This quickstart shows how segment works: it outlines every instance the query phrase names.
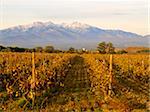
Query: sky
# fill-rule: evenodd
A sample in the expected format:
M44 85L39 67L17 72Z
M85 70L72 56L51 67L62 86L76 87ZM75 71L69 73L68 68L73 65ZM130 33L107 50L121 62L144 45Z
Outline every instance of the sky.
M94 26L105 29L119 29L132 32L143 35L149 34L150 32L149 30L148 32L149 26L149 6L148 0L0 0L0 29L3 29L14 26L19 25L29 24L33 22L40 21L45 22L49 21L60 24L61 23L71 23L75 21L88 24Z

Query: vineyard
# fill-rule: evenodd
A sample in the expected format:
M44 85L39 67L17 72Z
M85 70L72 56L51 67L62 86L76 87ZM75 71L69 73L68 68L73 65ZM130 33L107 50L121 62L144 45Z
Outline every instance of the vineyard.
M150 70L149 59L149 55L143 54L129 55L131 54L120 55L82 54L78 54L56 53L58 54L53 53L49 54L50 53L0 53L0 111L9 111L13 112L20 111L34 111L32 110L43 112L144 112L149 111L150 102L149 101L149 78Z

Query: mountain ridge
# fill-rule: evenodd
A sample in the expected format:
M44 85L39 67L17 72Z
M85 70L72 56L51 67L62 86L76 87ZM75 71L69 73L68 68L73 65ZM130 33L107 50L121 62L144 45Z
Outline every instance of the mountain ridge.
M46 22L33 22L32 24L24 25L20 25L1 30L0 31L0 44L4 45L8 45L24 47L32 47L37 46L54 45L55 47L64 49L70 47L80 48L84 47L88 49L92 49L95 48L100 41L112 42L115 46L119 46L121 47L133 45L136 46L148 46L149 36L144 36L134 33L121 30L102 29L94 26L77 22L74 22L70 24L66 23L58 24L56 24L50 21Z

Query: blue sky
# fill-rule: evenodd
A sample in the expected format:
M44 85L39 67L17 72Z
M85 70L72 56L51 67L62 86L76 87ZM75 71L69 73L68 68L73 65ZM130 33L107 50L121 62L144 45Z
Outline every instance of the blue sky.
M0 0L1 9L0 10L1 23L0 24L0 29L2 29L22 24L29 24L33 22L40 21L51 21L55 23L60 23L64 22L69 23L76 21L89 24L95 26L106 29L122 29L122 30L134 32L143 35L148 34L148 0Z

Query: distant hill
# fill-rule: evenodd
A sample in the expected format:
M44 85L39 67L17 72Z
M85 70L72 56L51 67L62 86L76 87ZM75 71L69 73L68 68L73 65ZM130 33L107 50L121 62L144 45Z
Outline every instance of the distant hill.
M150 48L144 47L127 47L125 50L129 53L136 53L137 51L150 50Z
M150 35L147 35L143 36L147 38L148 36L150 39Z
M93 49L96 48L98 43L102 41L111 42L117 47L139 46L143 46L148 47L149 45L148 40L149 42L150 36L144 36L133 33L120 30L109 30L103 29L85 24L80 23L78 22L74 22L70 24L62 23L64 24L55 24L51 22L34 22L34 23L27 25L21 25L13 27L6 29L0 30L0 45L9 46L27 47L28 48L32 47L41 46L52 45L57 48L66 49L70 47L81 48Z

